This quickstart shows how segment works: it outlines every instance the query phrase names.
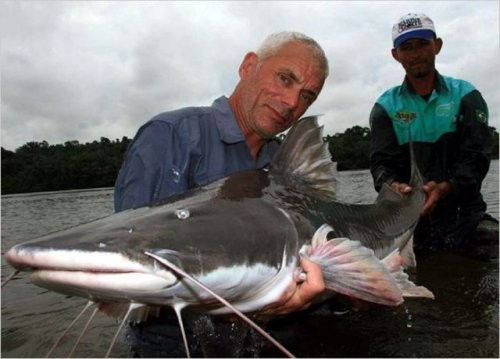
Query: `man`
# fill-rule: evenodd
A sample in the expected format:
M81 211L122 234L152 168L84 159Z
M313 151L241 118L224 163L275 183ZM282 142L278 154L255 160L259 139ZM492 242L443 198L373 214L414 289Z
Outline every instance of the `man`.
M408 184L410 171L408 126L410 130L418 166L425 180L424 190L426 197L421 219L415 233L415 249L419 251L445 248L476 255L497 255L497 250L491 250L491 244L498 246L498 221L485 213L486 205L480 192L482 182L489 169L491 148L487 106L479 91L471 83L439 74L435 67L435 59L442 49L443 41L437 37L433 21L424 14L409 14L400 18L393 28L392 33L393 46L392 57L401 64L406 74L403 84L390 89L379 97L370 114L372 137L370 156L370 168L376 189L380 190L383 183L387 183L402 194L409 193L412 189ZM486 224L490 230L486 236L477 236Z
M160 114L141 127L128 150L115 185L115 210L120 211L156 203L195 187L204 185L239 171L267 166L279 144L273 139L277 134L290 128L305 112L318 96L328 75L328 62L322 49L314 40L302 34L293 32L281 32L268 37L257 52L249 52L244 58L239 69L240 80L231 96L218 98L210 107L191 107ZM289 289L280 302L263 310L264 314L283 314L306 308L313 298L324 290L320 267L304 258L300 264L308 274L306 281ZM147 352L146 355L169 355L165 353ZM170 352L170 355L185 355L182 353Z

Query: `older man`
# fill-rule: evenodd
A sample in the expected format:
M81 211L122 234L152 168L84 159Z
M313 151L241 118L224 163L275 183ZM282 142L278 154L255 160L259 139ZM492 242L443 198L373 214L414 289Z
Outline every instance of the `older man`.
M303 34L292 32L280 32L269 36L257 51L246 54L239 68L240 80L229 98L222 96L209 107L189 107L159 114L140 128L127 153L115 185L115 210L119 211L156 203L192 188L204 185L239 171L266 167L279 146L274 137L292 126L305 112L318 96L328 75L328 62L323 51L316 41ZM317 265L303 258L301 265L308 274L306 282L296 285L284 294L281 301L263 310L264 314L282 314L306 308L315 296L324 290L321 272ZM165 348L154 349L144 337L159 335L169 336L169 330L151 330L146 323L131 332L136 337L134 348L141 356L169 355L173 356L184 355L165 344Z

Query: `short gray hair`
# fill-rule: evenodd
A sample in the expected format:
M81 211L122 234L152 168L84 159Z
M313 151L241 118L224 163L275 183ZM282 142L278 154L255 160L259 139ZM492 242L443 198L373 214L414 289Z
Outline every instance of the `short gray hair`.
M311 48L314 59L317 60L320 67L324 72L326 78L329 73L329 66L327 58L322 48L315 40L304 34L297 32L283 31L281 32L273 33L265 39L256 53L261 61L277 53L280 48L284 45L291 42L296 42L304 44Z

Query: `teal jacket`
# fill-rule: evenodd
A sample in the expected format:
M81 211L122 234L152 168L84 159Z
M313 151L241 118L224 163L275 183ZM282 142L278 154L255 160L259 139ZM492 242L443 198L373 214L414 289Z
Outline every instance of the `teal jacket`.
M370 125L372 133L372 140L370 152L370 168L374 181L375 187L378 191L384 182L390 183L394 181L409 182L410 170L408 125L410 127L417 163L425 181L451 181L453 192L444 200L440 202L440 206L467 209L473 211L485 211L486 207L480 192L482 182L489 169L491 148L490 133L488 125L488 108L479 91L472 85L465 81L444 76L438 73L435 88L429 98L425 99L413 91L406 79L401 86L397 86L388 90L379 97L370 114Z

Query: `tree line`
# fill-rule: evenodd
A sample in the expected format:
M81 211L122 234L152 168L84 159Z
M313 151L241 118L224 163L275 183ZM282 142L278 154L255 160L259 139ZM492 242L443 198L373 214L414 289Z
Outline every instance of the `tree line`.
M92 188L113 187L125 153L132 140L126 137L112 141L105 137L101 137L99 141L81 144L77 141L68 141L63 144L49 145L46 141L36 142L28 142L14 151L1 148L1 193L6 194ZM338 171L347 170L368 169L368 157L371 133L368 127L355 126L342 133L338 133L332 136L328 135L323 138L327 144L333 161L337 162ZM498 146L499 134L494 128L490 127L492 134L491 139L493 147L493 158L498 159L499 150Z
M1 190L3 194L50 191L91 188L109 187L113 186L122 162L124 154L131 140L125 137L120 140L111 141L107 138L101 137L100 141L94 141L90 143L81 144L77 141L68 141L63 144L49 145L46 141L38 142L29 142L12 152L1 147Z

